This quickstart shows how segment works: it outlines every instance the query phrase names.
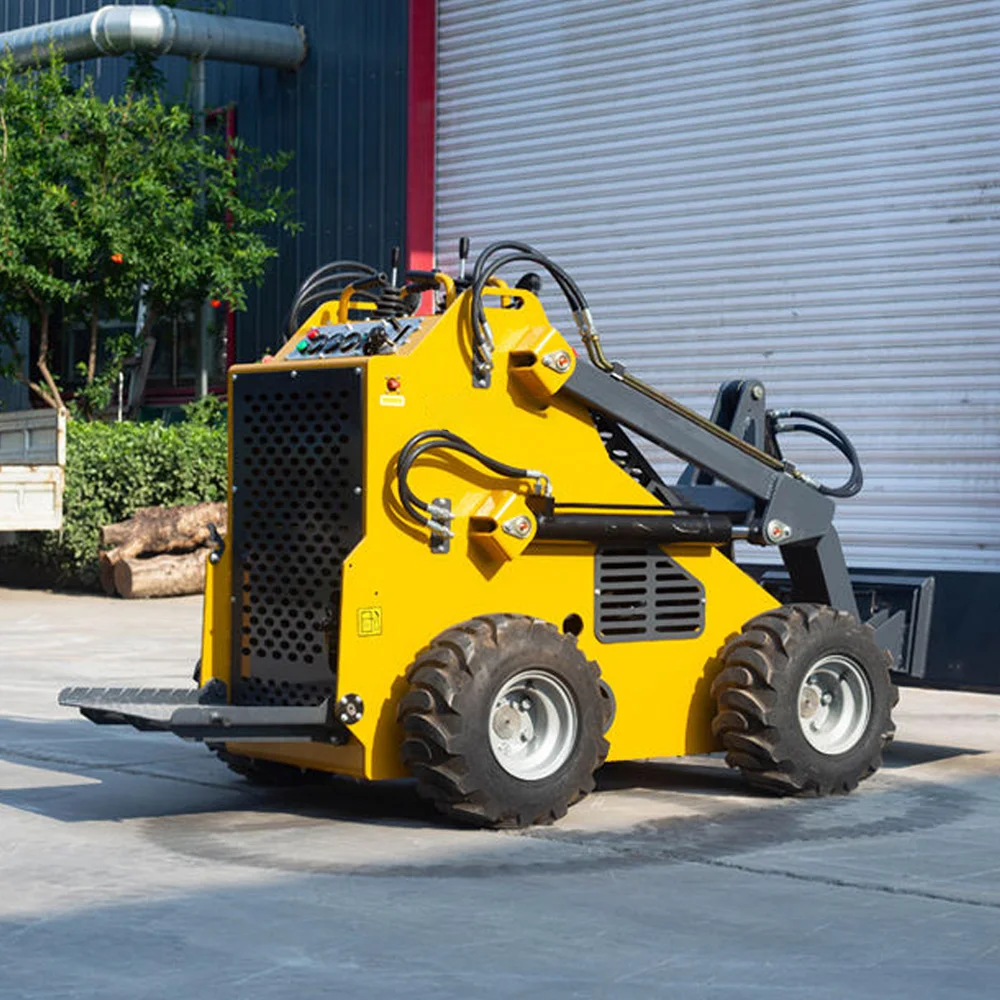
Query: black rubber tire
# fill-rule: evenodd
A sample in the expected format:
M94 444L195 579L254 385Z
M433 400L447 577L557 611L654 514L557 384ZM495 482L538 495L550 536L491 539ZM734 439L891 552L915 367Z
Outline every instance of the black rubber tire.
M848 613L818 604L787 605L752 619L722 652L722 667L711 688L718 707L712 729L725 749L728 766L739 769L752 786L781 795L825 795L849 792L881 766L883 749L892 739L895 728L890 715L899 695L889 676L891 656L876 644L873 630ZM804 736L798 717L798 698L801 685L813 663L830 654L846 655L861 669L869 684L872 711L866 728L852 748L838 755L827 755L814 748Z
M564 816L569 807L594 789L594 771L603 763L609 748L603 734L608 703L600 690L598 664L588 661L578 647L574 635L562 633L553 625L518 614L480 616L445 631L420 653L406 674L412 689L400 700L399 717L405 734L402 759L417 781L417 792L448 816L467 825L508 828L550 823ZM544 670L560 680L572 695L578 715L577 740L565 763L552 776L531 781L516 778L501 767L491 750L488 727L490 711L496 694L507 680L524 669Z
M262 787L292 787L316 784L328 781L330 777L328 773L315 769L301 768L293 765L236 754L227 750L224 744L207 744L208 748L232 771L244 778L251 784Z

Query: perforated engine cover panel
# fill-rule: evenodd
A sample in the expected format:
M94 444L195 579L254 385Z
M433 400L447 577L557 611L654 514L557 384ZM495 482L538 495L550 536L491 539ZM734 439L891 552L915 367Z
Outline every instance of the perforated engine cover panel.
M354 367L234 374L232 389L232 492L233 626L234 702L240 704L313 705L334 694L343 562L362 537L362 372Z

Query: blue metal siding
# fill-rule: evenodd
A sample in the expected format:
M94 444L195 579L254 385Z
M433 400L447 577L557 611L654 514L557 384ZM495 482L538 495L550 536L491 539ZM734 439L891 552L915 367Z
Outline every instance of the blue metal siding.
M29 392L26 386L15 380L0 377L0 413L24 409L30 407ZM27 354L28 346L27 331L22 321L17 328L17 341L18 349L22 357ZM0 367L13 361L13 357L7 347L0 342Z
M396 0L231 0L227 11L234 16L304 25L310 50L304 65L295 73L231 64L207 63L207 106L236 105L238 136L267 153L290 149L296 155L284 174L284 184L295 188L294 213L304 227L298 235L278 238L279 258L270 265L263 285L250 293L247 312L237 317L237 360L257 359L265 348L279 346L285 312L300 280L319 265L341 257L356 258L387 269L392 245L404 245L406 158L408 4ZM0 31L97 10L108 0L0 0ZM121 89L130 65L126 58L105 58L78 65L96 77L101 93L112 94ZM186 94L187 61L169 56L159 61L172 97Z

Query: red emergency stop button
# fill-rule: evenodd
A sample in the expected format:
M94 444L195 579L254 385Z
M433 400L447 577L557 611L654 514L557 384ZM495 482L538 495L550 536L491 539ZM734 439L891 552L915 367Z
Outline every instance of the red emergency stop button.
M389 392L395 392L399 390L401 386L401 380L397 377L386 377L386 387Z

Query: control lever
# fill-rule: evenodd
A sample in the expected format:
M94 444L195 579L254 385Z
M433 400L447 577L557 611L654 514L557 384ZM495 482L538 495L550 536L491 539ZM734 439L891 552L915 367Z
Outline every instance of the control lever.
M422 292L434 290L438 287L436 275L435 271L415 270L408 270L406 274L407 286L408 290L416 292Z

